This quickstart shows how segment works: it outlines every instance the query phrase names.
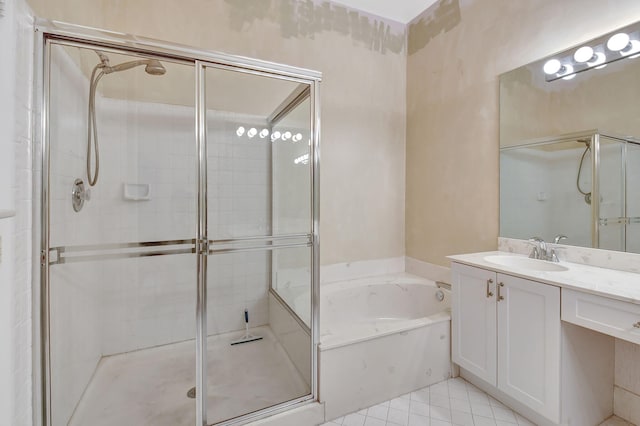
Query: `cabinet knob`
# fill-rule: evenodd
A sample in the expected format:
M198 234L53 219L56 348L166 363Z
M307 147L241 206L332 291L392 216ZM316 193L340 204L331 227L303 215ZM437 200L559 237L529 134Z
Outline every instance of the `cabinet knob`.
M640 328L640 321L639 321L634 324L633 325L634 328Z
M493 294L490 290L490 284L492 284L494 280L490 279L486 281L486 297L489 298L493 296Z
M504 300L504 298L501 294L501 290L500 292L501 287L504 287L504 283L502 282L500 282L497 287L497 300L499 301Z

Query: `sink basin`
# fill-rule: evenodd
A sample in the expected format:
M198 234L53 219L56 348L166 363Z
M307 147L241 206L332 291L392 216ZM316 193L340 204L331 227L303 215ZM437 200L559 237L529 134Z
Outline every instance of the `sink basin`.
M499 265L514 268L518 268L531 271L548 272L555 272L566 271L569 269L561 264L541 260L518 256L502 255L492 255L484 257L485 261Z

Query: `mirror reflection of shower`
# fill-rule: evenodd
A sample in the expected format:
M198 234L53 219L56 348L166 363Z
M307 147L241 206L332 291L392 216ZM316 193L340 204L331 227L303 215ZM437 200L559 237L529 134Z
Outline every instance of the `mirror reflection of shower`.
M95 186L98 180L99 174L99 153L98 134L95 109L95 94L99 81L104 75L127 70L144 65L146 74L156 76L160 76L166 74L166 69L158 60L152 59L145 59L129 61L112 66L108 57L104 52L96 51L101 61L93 68L90 80L90 87L88 113L87 152L87 176L89 186ZM93 172L91 167L92 159L92 148L94 159L95 169Z
M591 191L586 192L581 189L580 182L580 178L582 170L585 157L587 152L591 153L591 143L589 139L578 139L577 141L585 144L586 145L580 160L578 174L577 172L576 185L577 189L584 197L586 204L591 205Z

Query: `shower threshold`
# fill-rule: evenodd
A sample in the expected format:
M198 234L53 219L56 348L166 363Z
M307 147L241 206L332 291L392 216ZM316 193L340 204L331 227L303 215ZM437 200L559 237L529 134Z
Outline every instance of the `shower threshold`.
M191 340L102 358L69 423L73 426L87 425L102 426L122 425L191 426L195 424L195 399L189 398L186 393L195 385L195 342ZM215 423L268 407L309 394L311 389L305 382L268 326L252 328L251 332L264 337L258 341L231 346L229 342L241 335L239 331L208 337L208 392L207 407L209 424Z

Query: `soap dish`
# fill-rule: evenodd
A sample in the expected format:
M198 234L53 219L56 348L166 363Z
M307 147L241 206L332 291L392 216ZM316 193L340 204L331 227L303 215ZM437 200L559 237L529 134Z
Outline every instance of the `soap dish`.
M142 184L124 183L124 199L130 201L144 201L151 200L150 193L150 184Z

